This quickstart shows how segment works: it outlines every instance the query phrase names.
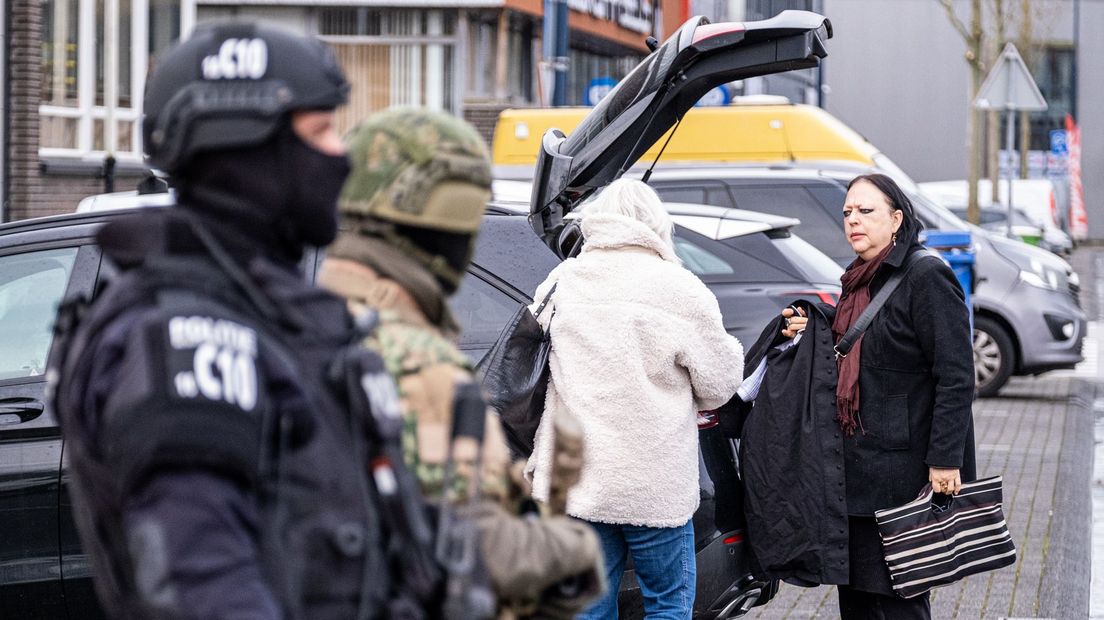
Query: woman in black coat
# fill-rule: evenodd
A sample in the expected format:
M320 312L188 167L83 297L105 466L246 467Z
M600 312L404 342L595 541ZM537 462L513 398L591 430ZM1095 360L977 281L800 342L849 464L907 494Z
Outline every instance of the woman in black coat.
M940 260L925 257L917 261L848 355L837 360L836 418L844 437L844 469L849 531L849 584L839 586L840 613L843 618L931 618L928 594L910 599L898 598L893 592L873 514L877 510L897 506L915 499L924 484L930 481L936 493L957 494L964 479L973 480L972 403L975 388L969 311L953 271ZM831 325L837 342L889 277L902 266L911 253L922 249L917 238L922 227L907 197L888 176L873 173L852 179L842 211L847 239L858 256L841 277L843 292ZM790 338L805 327L805 319L787 308L784 335Z

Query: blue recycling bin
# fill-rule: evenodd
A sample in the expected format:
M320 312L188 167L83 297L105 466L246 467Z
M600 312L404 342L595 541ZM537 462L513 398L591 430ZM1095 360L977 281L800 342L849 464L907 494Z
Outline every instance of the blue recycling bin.
M967 306L970 310L972 328L973 312L971 297L974 289L976 256L972 246L972 234L968 231L928 231L924 243L927 247L937 250L950 265L956 276L965 294Z

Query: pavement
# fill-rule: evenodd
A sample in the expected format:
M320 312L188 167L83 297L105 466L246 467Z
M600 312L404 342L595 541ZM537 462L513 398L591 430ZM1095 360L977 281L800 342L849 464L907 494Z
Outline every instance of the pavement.
M977 400L974 409L979 477L1003 475L1004 509L1007 523L1018 550L1016 565L973 577L932 592L932 618L990 618L997 619L1044 618L1064 619L1104 618L1104 365L1104 248L1079 248L1072 261L1082 280L1082 304L1092 322L1085 343L1085 361L1074 370L1048 373L1037 377L1013 378L998 397ZM775 599L744 617L768 619L830 618L839 616L835 587L802 588L783 584Z

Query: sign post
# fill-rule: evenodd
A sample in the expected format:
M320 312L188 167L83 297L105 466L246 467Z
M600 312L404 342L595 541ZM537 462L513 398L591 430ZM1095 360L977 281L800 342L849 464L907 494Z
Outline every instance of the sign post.
M984 81L974 102L976 108L984 110L1003 110L1007 112L1006 133L1006 144L1011 162L1014 149L1015 111L1041 111L1047 109L1047 104L1016 48L1012 43L1007 43L999 59ZM1012 237L1013 174L1011 164L1008 168L1007 217L1007 236Z

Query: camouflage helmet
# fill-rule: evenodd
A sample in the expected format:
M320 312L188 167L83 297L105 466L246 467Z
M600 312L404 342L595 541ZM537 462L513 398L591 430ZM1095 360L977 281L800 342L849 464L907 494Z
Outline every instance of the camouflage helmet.
M400 225L461 234L473 234L478 231L490 192L492 177L488 150L482 138L470 124L449 114L412 108L394 108L371 116L351 131L346 138L352 170L339 201L339 208L343 216L366 216Z

